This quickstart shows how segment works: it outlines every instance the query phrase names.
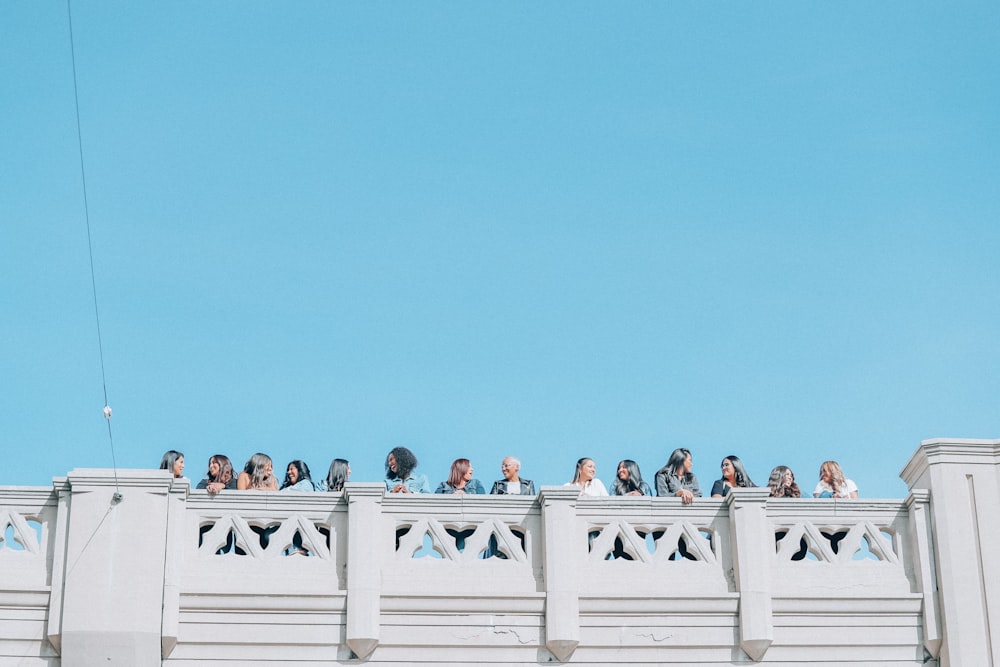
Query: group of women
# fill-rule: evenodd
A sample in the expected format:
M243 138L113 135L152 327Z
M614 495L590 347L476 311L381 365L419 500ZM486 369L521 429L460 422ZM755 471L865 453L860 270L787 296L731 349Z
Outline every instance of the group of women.
M195 487L215 494L225 489L234 490L265 490L272 491L285 490L308 491L342 491L351 474L350 465L347 460L337 458L332 461L325 479L313 480L308 466L304 461L296 460L289 462L283 482L279 485L273 471L273 462L267 454L255 453L246 463L242 471L237 474L229 458L221 453L210 457L205 478ZM184 468L184 454L175 450L169 450L162 457L160 469L170 470L174 477L182 477Z
M332 461L325 479L314 480L306 463L300 460L289 461L283 482L279 485L273 471L273 462L266 454L255 453L237 475L229 458L219 453L210 457L205 478L195 487L215 494L225 489L248 490L342 491L351 474L349 461L337 458ZM629 458L619 462L611 494L596 474L596 465L593 459L585 457L578 460L573 479L564 486L577 486L583 496L653 496L653 489L643 480L637 463ZM656 496L678 497L687 505L702 494L697 478L693 473L691 451L678 447L654 477ZM389 452L385 461L385 486L388 493L430 493L431 489L427 476L416 471L418 461L413 452L404 447L396 447ZM859 493L856 484L845 476L839 464L833 460L822 463L813 496L819 498L857 498ZM474 476L474 468L467 457L453 461L448 479L440 483L434 492L444 494L486 494L485 486ZM734 488L755 486L739 457L730 454L721 461L721 477L714 482L710 496L723 498ZM520 478L520 461L513 457L506 457L501 466L502 478L493 484L490 494L534 495L534 483ZM792 471L786 466L779 465L772 470L767 485L773 498L799 498L802 494ZM181 477L184 469L183 453L171 449L163 455L160 468L170 470L175 477Z

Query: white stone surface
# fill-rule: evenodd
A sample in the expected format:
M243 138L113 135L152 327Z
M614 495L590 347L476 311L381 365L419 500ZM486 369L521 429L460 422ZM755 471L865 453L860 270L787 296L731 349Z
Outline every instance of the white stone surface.
M906 500L767 499L765 490L739 490L726 499L700 499L688 507L673 498L581 498L565 487L544 487L538 496L385 496L381 484L350 484L344 494L195 491L161 471L121 471L89 470L74 470L50 488L0 487L0 610L0 665L195 665L218 660L260 665L567 664L694 665L935 665L952 667L1000 664L1000 631L989 621L1000 617L1000 564L989 556L1000 548L996 511L1000 503L1000 440L932 440L923 442L901 474L912 491ZM507 557L483 558L494 547Z

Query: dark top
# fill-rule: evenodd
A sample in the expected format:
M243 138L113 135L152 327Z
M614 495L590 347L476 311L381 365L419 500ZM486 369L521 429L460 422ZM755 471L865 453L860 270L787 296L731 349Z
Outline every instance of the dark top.
M702 495L696 476L692 473L679 477L665 467L659 470L655 476L655 480L657 495L661 497L675 496L679 490L684 489L692 491L693 495L700 498Z
M729 493L731 487L725 484L725 482L722 478L714 482L710 496L720 495L724 497Z
M504 495L508 494L507 489L508 480L503 479L495 481L489 494L500 495ZM519 480L521 495L535 495L536 493L534 485L532 481L521 478Z
M237 490L237 479L234 477L230 482L226 484L225 489ZM211 481L206 478L197 484L196 489L207 489L207 484Z

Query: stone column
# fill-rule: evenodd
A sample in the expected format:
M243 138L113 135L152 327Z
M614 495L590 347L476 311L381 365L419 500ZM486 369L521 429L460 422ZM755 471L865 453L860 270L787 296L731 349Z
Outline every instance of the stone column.
M383 532L383 522L381 506L385 491L385 485L381 483L347 483L344 488L348 504L347 567L347 619L346 638L348 646L362 660L368 658L378 645L380 638L381 571L381 554L386 542Z
M941 659L943 667L1000 665L1000 561L995 557L1000 551L1000 533L997 512L1000 507L1000 440L934 439L923 441L900 475L913 493L916 489L930 489L930 509L936 560L936 573L942 625Z
M580 561L586 553L587 543L586 533L580 529L576 514L576 505L580 492L578 487L542 487L539 497L542 518L544 553L543 568L546 597L545 618L545 630L546 648L561 661L567 661L578 646L580 638L579 615L579 583Z
M50 634L61 638L61 666L69 667L99 664L159 667L161 663L161 637L168 517L168 494L175 485L187 488L188 480L174 480L166 470L120 470L116 477L113 470L77 469L69 473L66 483L68 519L60 559L61 571L53 576L53 582L61 581L61 591L53 591L53 598L59 594L61 615L57 628L50 627Z
M770 489L765 488L733 488L726 497L729 511L735 583L740 596L739 608L740 646L755 662L761 660L773 641L773 629L771 575L775 551L773 530L767 517L766 504Z

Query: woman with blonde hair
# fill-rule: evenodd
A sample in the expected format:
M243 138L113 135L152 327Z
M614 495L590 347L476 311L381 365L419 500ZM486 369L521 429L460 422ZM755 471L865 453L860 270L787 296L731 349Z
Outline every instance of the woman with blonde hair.
M609 495L603 483L595 477L596 473L596 465L591 458L584 457L578 460L575 473L573 480L564 486L575 486L580 487L580 496L607 496Z
M268 455L261 453L255 453L247 462L243 471L238 475L237 486L238 490L259 490L278 491L278 485L273 473L273 462Z
M821 466L819 475L820 479L814 491L814 497L821 498L859 498L858 486L850 479L846 479L840 465L835 461L826 461Z

